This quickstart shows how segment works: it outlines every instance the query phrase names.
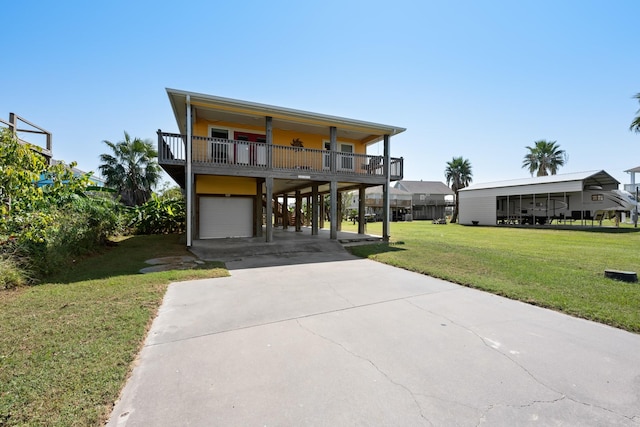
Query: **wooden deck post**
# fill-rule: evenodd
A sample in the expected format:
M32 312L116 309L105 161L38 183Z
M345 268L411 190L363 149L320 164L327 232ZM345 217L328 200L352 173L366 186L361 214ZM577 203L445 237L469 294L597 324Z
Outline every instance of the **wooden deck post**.
M186 95L186 102L187 121L186 126L186 162L185 175L186 184L185 188L186 196L186 246L191 248L194 235L194 230L193 223L195 207L194 194L194 190L192 168L192 128L190 95Z
M330 239L337 239L338 225L338 207L337 200L338 202L337 180L331 180L330 185Z
M273 177L268 177L265 179L266 187L266 242L272 242L273 238Z
M312 231L311 235L318 235L318 230L319 232L318 225L319 210L318 201L318 185L313 183L312 190L312 195L311 208L312 216L311 221Z
M390 169L389 165L390 159L390 136L387 134L384 135L384 152L383 173L385 178L385 182L383 185L383 241L388 242L390 237L389 235L390 215L390 175Z
M361 185L358 190L359 203L358 212L358 234L365 234L365 225L366 219L365 215L366 211L366 190L365 192L366 187L363 185Z
M284 230L288 229L289 221L288 200L288 196L286 193L283 195L282 212L282 222L283 230Z
M295 195L295 231L298 232L302 232L301 228L303 219L302 208L302 198L300 190L296 190Z
M263 187L264 179L260 178L256 178L256 192L254 208L254 233L255 237L263 237L263 228L262 230L263 222L263 209L262 205L263 199Z

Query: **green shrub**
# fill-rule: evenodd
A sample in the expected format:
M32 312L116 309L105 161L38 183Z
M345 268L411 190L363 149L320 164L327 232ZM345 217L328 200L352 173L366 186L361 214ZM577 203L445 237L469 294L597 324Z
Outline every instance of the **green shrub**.
M116 231L120 222L119 209L117 202L103 198L89 198L76 196L72 198L62 207L50 206L48 210L26 213L22 215L12 217L11 228L17 232L15 236L15 251L22 259L27 259L26 265L34 274L35 278L43 278L58 271L70 262L76 257L94 252L103 246L110 235Z
M130 217L129 226L135 234L175 234L184 233L186 226L186 210L184 200L181 196L172 198L165 198L159 197L154 194L151 200L140 206L130 208L129 213Z
M22 271L22 277L29 282L33 282L57 271L77 256L92 252L105 243L108 236L115 232L121 222L119 204L110 198L102 196L87 197L86 192L90 174L78 176L73 172L74 162L68 165L60 162L50 166L34 147L23 144L8 130L0 130L0 258L3 262L2 271L6 271L7 283L18 280L14 273ZM44 177L47 185L39 185Z
M27 284L28 282L28 278L25 269L20 267L19 263L11 256L7 254L0 254L0 289L10 289Z

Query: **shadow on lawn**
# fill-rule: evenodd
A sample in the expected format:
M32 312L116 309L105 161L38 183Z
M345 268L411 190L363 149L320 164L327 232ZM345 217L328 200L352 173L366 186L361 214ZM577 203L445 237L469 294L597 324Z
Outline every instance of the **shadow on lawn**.
M389 243L371 244L359 246L355 246L347 248L352 254L361 257L366 258L372 255L391 252L406 251L407 249L403 248L404 242L400 241L398 242Z

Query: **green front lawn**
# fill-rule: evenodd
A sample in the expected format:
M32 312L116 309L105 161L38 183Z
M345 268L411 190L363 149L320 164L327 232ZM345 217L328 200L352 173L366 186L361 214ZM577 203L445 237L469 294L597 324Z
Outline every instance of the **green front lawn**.
M107 418L165 292L168 282L229 275L221 263L208 263L198 270L174 271L141 275L137 273L146 259L163 256L188 254L177 236L137 236L125 240L99 255L77 261L64 272L43 285L0 292L0 426L69 426L101 425ZM608 324L634 332L640 332L640 284L617 282L603 277L604 268L640 271L640 234L630 229L613 232L566 231L547 229L525 229L448 225L434 225L427 221L416 221L409 223L391 223L392 243L351 248L355 254L393 265ZM381 223L368 223L366 232L381 235ZM357 227L345 221L343 231Z
M435 225L428 221L390 223L391 244L355 247L351 250L356 255L490 292L639 333L640 329L640 284L618 282L604 277L605 268L640 272L640 233L631 228L611 229L605 228L594 231L462 226L455 224ZM381 234L381 223L367 223L367 233ZM355 226L343 222L343 230L347 231Z
M228 272L221 263L207 263L197 270L163 272L143 275L137 273L147 259L163 256L188 254L178 236L137 236L127 239L100 255L75 262L69 269L42 285L0 292L0 426L75 426L102 425L125 382L131 363L138 352L147 330L170 282L201 278L228 276Z

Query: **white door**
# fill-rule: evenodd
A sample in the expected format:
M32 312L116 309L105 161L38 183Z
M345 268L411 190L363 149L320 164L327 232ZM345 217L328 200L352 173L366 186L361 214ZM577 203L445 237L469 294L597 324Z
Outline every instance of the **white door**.
M353 144L337 142L339 152L336 159L337 163L337 171L354 171L354 165L353 158L354 148ZM330 153L325 152L323 156L323 170L330 170ZM330 142L325 141L324 146L325 150L330 150L331 148Z
M202 239L234 237L251 237L253 234L253 198L239 197L200 197L199 208L199 238Z

